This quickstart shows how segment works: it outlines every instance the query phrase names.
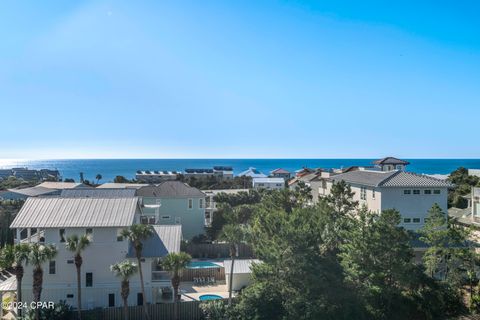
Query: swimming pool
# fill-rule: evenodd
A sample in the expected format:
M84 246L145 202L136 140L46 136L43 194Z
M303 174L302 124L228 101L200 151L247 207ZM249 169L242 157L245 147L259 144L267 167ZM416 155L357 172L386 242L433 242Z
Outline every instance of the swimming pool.
M199 296L199 300L202 301L215 300L222 299L222 297L218 295L210 294L205 294L207 295L203 295Z
M220 266L212 262L208 261L193 261L188 264L187 269L194 269L211 268L220 268Z

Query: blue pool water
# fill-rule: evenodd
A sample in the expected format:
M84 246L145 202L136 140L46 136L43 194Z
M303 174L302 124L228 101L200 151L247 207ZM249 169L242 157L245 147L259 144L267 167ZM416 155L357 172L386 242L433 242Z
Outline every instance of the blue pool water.
M203 295L199 296L199 300L202 301L211 300L215 300L222 299L222 297L218 295L210 294L205 294L207 295Z
M219 268L219 265L216 264L208 261L193 261L188 264L187 269L194 269L211 268Z

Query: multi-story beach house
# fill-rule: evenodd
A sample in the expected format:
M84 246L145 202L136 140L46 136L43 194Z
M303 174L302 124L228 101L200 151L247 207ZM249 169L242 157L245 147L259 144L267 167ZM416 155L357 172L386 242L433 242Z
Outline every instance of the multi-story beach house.
M282 178L286 180L289 180L291 177L291 172L290 172L286 170L281 168L278 168L270 172L270 176L273 177L277 177Z
M16 242L35 242L54 245L58 251L57 256L44 264L42 300L56 302L63 300L75 307L77 303L77 285L73 253L67 250L65 245L68 237L72 235L88 235L91 242L82 254L83 260L81 279L83 308L108 307L121 306L120 281L110 270L110 265L120 262L127 258L135 258L131 244L121 236L121 230L136 223L140 223L142 213L139 197L128 196L118 198L62 197L28 198L10 226L16 233ZM179 252L181 239L181 225L154 225L155 235L144 242L142 267L146 292L146 302L153 303L172 301L172 290L169 276L159 268L159 261L170 252ZM130 294L128 300L129 305L140 305L145 302L142 298L139 277L135 276L130 279ZM32 265L26 265L22 285L23 301L32 301Z
M387 171L361 169L359 170L338 174L322 173L320 180L322 181L318 193L320 197L329 195L333 184L342 180L348 183L354 193L353 200L358 201L360 205L365 205L370 210L376 212L380 212L387 209L396 209L401 213L402 217L401 225L407 229L412 230L417 230L423 227L428 214L428 211L436 202L446 214L447 208L448 189L454 186L447 181L399 170Z
M195 236L204 233L205 221L205 199L206 195L200 190L180 181L175 180L173 181L165 181L155 185L143 184L121 183L106 183L96 188L97 190L106 189L126 189L134 190L135 195L140 198L142 214L141 221L143 223L165 225L177 224L182 226L182 231L184 239L190 239Z
M226 189L220 190L222 189L218 190L202 190L202 191L205 195L205 226L210 226L212 222L214 214L217 210L217 204L215 201L215 196L221 193L232 194L236 194L242 192L247 192L250 190L248 189Z
M204 233L205 219L205 194L200 190L180 181L166 181L156 185L151 185L142 187L136 190L136 195L141 198L142 212L141 223L165 225L181 225L184 239L190 239L197 235Z

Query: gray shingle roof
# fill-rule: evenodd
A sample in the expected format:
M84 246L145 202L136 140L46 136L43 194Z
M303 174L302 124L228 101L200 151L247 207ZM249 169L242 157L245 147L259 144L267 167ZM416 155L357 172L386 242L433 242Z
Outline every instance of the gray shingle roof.
M181 225L154 225L153 227L155 231L154 235L148 239L143 242L143 247L142 256L147 258L152 257L163 257L169 253L176 252L180 252L180 247L182 236ZM129 246L129 251L127 257L131 258L135 257L135 252L131 243Z
M361 170L356 171L352 171L332 176L329 180L335 181L339 181L343 180L348 183L360 184L363 185L377 187L383 181L393 175L397 173L397 171L393 171L387 172L381 171Z
M190 186L180 181L165 181L157 185L146 186L141 188L137 190L137 196L150 197L160 197L158 198L166 197L170 198L191 197L205 197L205 194L198 189Z
M358 184L367 186L378 187L445 187L450 188L454 186L446 181L430 177L409 172L399 171L391 171L387 172L381 171L363 170L359 170L336 175L330 178L333 181L339 181L343 180L348 183Z
M134 221L134 217L138 207L138 198L117 198L113 199L85 198L72 198L47 197L43 198L28 198L10 226L12 228L48 228L71 227L123 227L130 226Z
M381 164L391 164L395 165L400 164L406 165L411 164L407 161L403 160L393 157L387 157L374 161L373 162L373 163L378 165Z
M450 182L443 180L424 175L417 174L409 172L398 171L397 173L384 180L380 185L384 187L443 187L452 188L453 186Z
M126 198L135 197L136 189L118 189L114 188L110 189L102 188L100 189L68 189L62 190L60 196L66 198Z

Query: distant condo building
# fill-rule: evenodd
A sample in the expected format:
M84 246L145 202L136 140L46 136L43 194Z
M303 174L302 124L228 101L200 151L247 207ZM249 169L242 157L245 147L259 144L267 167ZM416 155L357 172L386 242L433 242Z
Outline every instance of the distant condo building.
M207 168L189 168L185 169L184 176L187 178L194 178L199 179L211 177L216 177L221 179L228 180L233 179L233 168L229 166L215 166L211 169Z
M37 170L29 169L25 167L20 168L4 169L0 169L0 180L12 177L29 181L40 180L46 180L57 181L61 179L61 176L58 170L43 169Z
M136 173L136 180L140 182L149 183L158 183L169 180L176 180L178 176L182 172L172 171L156 171L142 170L138 170Z

